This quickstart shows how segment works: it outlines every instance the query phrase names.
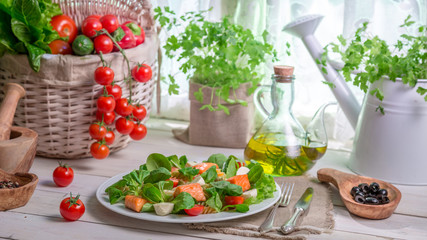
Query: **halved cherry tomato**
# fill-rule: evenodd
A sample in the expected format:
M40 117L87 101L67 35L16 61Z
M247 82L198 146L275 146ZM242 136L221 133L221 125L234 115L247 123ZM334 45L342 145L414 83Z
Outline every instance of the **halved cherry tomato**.
M109 96L100 96L97 101L97 107L99 112L105 113L114 111L116 104L116 103L113 97Z
M101 85L109 85L113 82L114 78L114 71L110 68L101 66L96 69L94 73L94 81Z
M81 29L82 29L82 33L88 37L92 38L93 37L96 35L96 31L100 31L102 29L102 25L98 18L97 19L93 17L89 18L87 18L83 21Z
M115 135L113 131L109 130L108 130L104 138L107 145L111 145L113 144L115 139Z
M120 98L122 99L117 100L115 109L116 113L117 113L122 116L127 116L131 114L133 110L133 106L129 104L128 99L126 98Z
M49 48L50 48L52 54L61 54L63 55L72 54L72 50L70 44L67 42L59 39L53 41L49 44Z
M105 34L95 37L94 42L94 46L96 53L100 53L101 52L105 54L108 53L112 52L113 48L113 41L106 35Z
M245 166L246 166L245 162L241 160L239 161L237 161L237 163L239 167L239 168Z
M147 130L145 126L146 125L140 124L135 124L133 130L130 132L129 136L134 140L139 140L143 139L146 135L147 134Z
M66 15L58 15L51 18L50 24L52 25L53 29L57 31L60 37L68 37L68 43L71 44L74 40L76 37L78 32L77 27L73 19Z
M243 204L244 200L245 199L241 196L225 196L224 200L227 206L228 205L234 205Z
M173 183L173 187L179 186L178 185L179 181L180 180L174 177L172 177L167 180L174 182ZM171 172L173 172L172 170Z
M105 136L107 132L107 129L105 127L98 123L94 123L90 125L89 129L89 133L92 138L98 141L102 140Z
M119 85L115 84L113 85L107 85L106 88L108 95L112 95L114 98L116 102L122 97L122 89Z
M104 144L102 144L98 142L94 142L91 146L90 149L91 155L96 159L103 159L107 157L108 157L110 151L108 146Z
M194 205L194 207L190 209L184 209L184 211L185 211L187 215L192 216L197 216L201 214L204 208L204 206L202 205Z
M104 15L104 16L100 18L100 21L104 29L105 29L110 33L114 32L119 26L119 22L116 16L112 15Z
M121 117L120 118L116 120L115 126L117 131L122 134L125 135L127 135L131 133L134 128L134 122L125 118Z
M149 81L152 77L152 70L150 66L146 64L139 64L133 68L131 74L132 72L132 76L136 81L144 83L145 82Z
M60 204L60 213L64 219L71 221L75 221L77 220L84 214L85 210L85 206L81 200L79 198L80 195L75 196L77 197L72 197L72 193L70 193L70 197L63 199Z
M114 111L110 112L102 113L104 112L97 111L96 114L96 119L101 122L102 121L107 125L109 125L113 123L116 117Z
M146 113L147 113L146 109L143 105L139 105L139 104L135 106L134 107L132 113L133 115L136 119L137 120L141 121L142 120L146 117Z
M63 163L59 162L59 166L54 170L53 175L53 179L56 185L60 187L65 187L69 185L73 180L74 174L73 169L66 164L61 164Z

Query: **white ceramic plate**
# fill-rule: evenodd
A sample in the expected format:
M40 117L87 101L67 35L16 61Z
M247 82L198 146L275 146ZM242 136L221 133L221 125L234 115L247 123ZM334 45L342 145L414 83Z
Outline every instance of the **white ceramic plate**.
M125 175L129 173L127 172L115 176L109 179L99 186L96 193L96 196L99 202L108 209L112 211L125 216L132 217L138 219L150 221L170 223L194 223L211 222L222 221L244 217L255 214L262 211L267 209L273 205L277 202L280 196L280 187L276 184L276 191L273 198L265 199L262 203L250 205L250 209L247 213L231 212L224 212L213 214L207 214L196 216L190 216L184 215L172 214L165 216L159 216L154 213L138 213L126 208L123 203L119 203L112 205L109 202L108 194L105 193L105 189L120 180Z

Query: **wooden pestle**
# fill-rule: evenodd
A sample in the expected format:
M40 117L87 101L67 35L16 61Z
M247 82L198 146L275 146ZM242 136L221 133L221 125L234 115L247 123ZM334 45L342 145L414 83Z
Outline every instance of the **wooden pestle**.
M19 99L25 96L25 92L24 88L20 85L15 83L7 83L5 86L5 96L3 101L0 107L0 141L7 140L10 138L10 134L14 116L15 112Z

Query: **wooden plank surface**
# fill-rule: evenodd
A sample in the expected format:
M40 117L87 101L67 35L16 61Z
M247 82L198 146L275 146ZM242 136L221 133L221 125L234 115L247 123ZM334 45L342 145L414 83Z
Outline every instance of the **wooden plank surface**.
M126 149L111 155L108 159L102 160L89 159L65 160L75 170L75 179L70 186L63 188L56 187L52 180L52 173L57 164L56 160L37 157L30 171L37 174L40 180L34 195L26 206L9 211L0 213L0 238L25 239L45 239L56 238L71 229L78 229L70 235L66 235L64 239L81 239L85 238L96 239L190 239L194 238L205 239L246 239L240 237L186 229L184 225L149 222L130 218L117 214L106 209L97 202L95 195L96 190L99 185L114 175L137 168L142 164L150 153L157 152L167 155L186 155L191 160L200 161L204 160L213 153L221 153L243 157L243 149L227 149L186 145L173 138L170 132L150 130L147 138L140 142L130 144ZM319 235L310 235L308 239L427 239L427 233L427 203L427 186L397 186L403 194L402 200L395 213L388 219L374 221L360 218L349 213L343 205L336 190L332 190L335 218L335 227L332 232ZM69 192L80 193L82 199L86 206L86 213L78 222L65 222L59 214L59 203ZM326 155L307 173L315 178L317 169L329 167L347 172L351 171L347 168L349 153L328 150Z

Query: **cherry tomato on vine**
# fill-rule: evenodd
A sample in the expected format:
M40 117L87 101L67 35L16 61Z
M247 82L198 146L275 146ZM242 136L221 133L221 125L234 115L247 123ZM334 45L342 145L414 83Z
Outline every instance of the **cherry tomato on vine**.
M105 113L114 111L116 104L114 98L110 96L100 96L97 101L97 107L99 112Z
M104 112L97 111L96 114L96 119L101 122L102 121L107 125L109 125L113 123L115 119L116 115L115 115L114 111L110 112L102 113Z
M119 26L119 22L116 16L112 15L104 15L104 16L100 18L100 21L104 29L105 29L110 33L114 32Z
M66 164L61 164L63 163L59 162L59 166L54 170L53 175L53 180L57 186L61 187L65 187L69 185L73 181L74 175L73 169Z
M108 146L101 142L95 142L91 145L90 149L91 155L96 159L103 159L107 157L108 157L110 151Z
M72 197L72 193L70 193L70 197L63 199L60 204L60 213L64 219L71 221L75 221L79 219L85 212L85 206L81 200L79 199L80 195L75 196L77 197Z
M63 55L72 54L72 50L70 44L67 42L59 39L53 41L49 44L49 48L50 48L52 54L61 54Z
M139 140L143 139L146 135L147 134L147 130L145 126L146 125L140 124L136 124L133 129L130 133L130 137L134 140Z
M113 131L109 130L108 130L104 138L107 145L111 145L113 144L115 139L115 135Z
M135 119L140 121L144 119L146 116L146 109L143 105L139 105L139 104L135 106L134 107L132 113L135 118Z
M113 85L107 85L106 88L108 95L112 95L114 98L116 102L122 97L122 89L119 85L115 84Z
M92 138L98 141L102 140L105 136L107 132L107 131L106 127L103 126L99 123L94 123L90 125L89 129L89 133Z
M116 121L115 126L117 131L121 134L126 135L130 134L133 130L135 125L134 122L123 117L121 117L117 120Z
M119 46L123 49L127 49L132 48L136 46L136 43L134 35L130 29L126 26L124 25L119 26L122 28L125 33L125 36L118 42L117 42ZM118 51L118 49L115 45L113 51Z
M52 25L53 29L57 31L60 37L68 37L68 43L72 43L77 35L78 32L77 27L73 19L66 15L58 15L51 18L50 24Z
M114 78L114 72L111 68L102 66L100 67L99 67L95 70L94 75L95 82L101 85L109 85L113 82Z
M197 216L201 214L204 208L204 206L203 205L199 205L195 204L193 208L189 209L184 209L185 213L190 216Z
M139 64L133 68L132 71L132 76L136 81L144 83L145 82L149 81L152 77L152 70L150 66L146 64L142 64L142 65Z
M131 114L133 110L133 106L129 104L128 99L126 98L120 98L116 103L115 112L122 116L127 116Z
M113 42L108 36L103 34L104 35L102 35L95 37L94 42L94 46L96 53L100 53L101 52L105 54L108 53L112 52L113 48Z
M100 31L102 29L102 25L99 19L93 18L95 17L89 17L91 18L86 18L83 22L81 27L82 31L82 33L88 37L92 38L93 37L96 35L96 31Z
M234 205L243 204L244 200L245 199L241 196L225 196L224 200L226 205Z

